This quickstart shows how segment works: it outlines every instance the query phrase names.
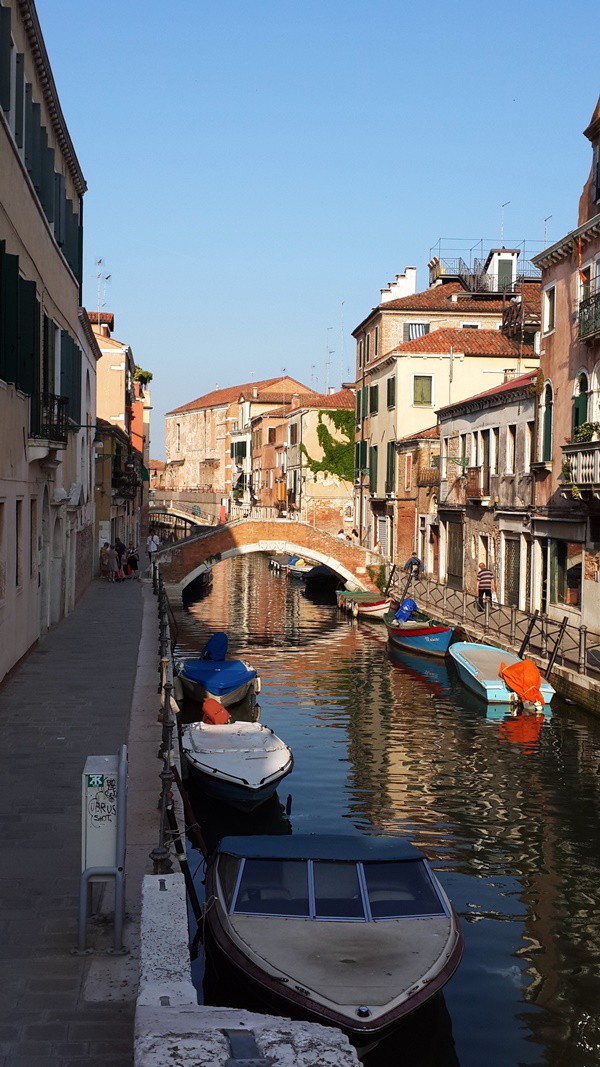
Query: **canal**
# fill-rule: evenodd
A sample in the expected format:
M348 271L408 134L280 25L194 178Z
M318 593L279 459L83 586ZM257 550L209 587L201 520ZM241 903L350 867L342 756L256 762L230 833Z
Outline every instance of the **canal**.
M194 655L215 629L229 632L231 653L248 659L262 674L261 719L291 746L295 759L294 771L282 784L280 802L292 797L289 822L278 803L238 821L199 804L198 816L209 839L226 832L287 832L318 832L407 835L428 855L460 918L465 944L463 960L434 1011L412 1020L364 1061L371 1067L406 1063L413 1067L515 1067L520 1064L584 1067L600 1064L600 859L598 844L600 784L600 723L579 709L556 700L552 718L541 726L488 718L485 706L463 689L446 663L408 655L389 657L383 623L352 621L331 604L315 604L306 598L302 587L270 572L266 558L254 554L218 564L209 596L175 609L177 653ZM207 981L206 1000L239 1004L231 990L217 991ZM193 968L202 1000L202 957ZM201 858L192 852L192 863L201 880Z

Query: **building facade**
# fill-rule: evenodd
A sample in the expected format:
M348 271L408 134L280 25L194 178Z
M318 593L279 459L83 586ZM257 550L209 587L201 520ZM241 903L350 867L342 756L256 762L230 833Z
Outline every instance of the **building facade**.
M90 582L93 574L93 449L98 349L81 304L82 264L82 206L86 185L61 109L34 2L5 2L0 7L0 354L0 680L45 630L69 612Z
M414 551L418 554L428 574L438 573L439 550L439 524L437 514L439 487L439 431L436 425L399 440L391 455L392 470L388 472L393 489L394 504L389 505L389 517L396 562L402 566ZM387 532L387 524L384 518L381 522L383 537Z
M430 287L422 293L415 293L416 272L410 267L383 291L381 302L353 332L356 342L357 401L356 405L355 524L365 546L385 545L385 554L394 562L403 554L405 537L398 543L398 531L405 525L407 509L399 520L394 484L397 444L405 436L413 437L429 427L437 407L473 394L474 388L483 391L493 382L500 384L508 377L537 366L538 360L533 344L535 325L531 310L539 300L539 282L535 268L520 259L520 249L492 249L469 269L461 260L435 257L430 264ZM504 318L510 313L513 330L502 330Z
M542 274L543 307L537 445L534 573L539 594L533 605L555 617L568 616L598 631L600 616L600 159L600 99L585 134L591 145L591 168L580 199L578 226L534 259Z
M333 534L342 530L350 536L353 526L353 432L355 396L352 388L344 387L336 393L295 396L287 416L286 482L287 488L287 512L314 526Z

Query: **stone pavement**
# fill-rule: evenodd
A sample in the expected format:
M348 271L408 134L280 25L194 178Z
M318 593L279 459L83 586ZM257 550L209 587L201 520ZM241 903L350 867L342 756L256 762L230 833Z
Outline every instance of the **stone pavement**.
M81 846L81 774L87 755L115 753L127 737L142 624L143 602L152 596L147 586L131 581L115 586L96 580L71 615L48 633L0 690L0 721L2 725L2 772L0 776L0 826L2 849L0 888L0 1067L128 1067L132 1062L134 998L108 1003L99 996L91 1001L83 997L92 959L70 954L77 937L77 909Z

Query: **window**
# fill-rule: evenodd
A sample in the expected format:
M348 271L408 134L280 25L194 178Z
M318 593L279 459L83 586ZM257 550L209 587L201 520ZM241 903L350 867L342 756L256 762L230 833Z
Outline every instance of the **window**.
M555 329L556 289L554 285L544 291L544 332L547 333L551 332Z
M359 389L356 394L356 425L359 426L361 421L361 390Z
M387 445L386 470L386 480L385 489L386 493L394 494L396 489L396 449L395 442L391 441Z
M529 473L531 468L531 464L533 460L533 448L535 423L532 421L526 422L525 431L524 469L524 473Z
M370 387L370 396L369 409L371 415L378 413L378 385L374 385Z
M591 294L592 270L591 263L586 266L579 269L578 276L578 286L579 302L588 299Z
M363 363L364 353L364 341L361 339L358 343L358 367L362 367Z
M364 420L368 415L368 387L364 386L362 389L362 416Z
M403 324L403 342L413 341L430 333L430 324L425 322L407 322Z
M495 474L499 472L499 427L493 427L491 431L491 444L490 467L490 471Z
M465 322L461 323L461 328L464 329L479 329L480 327L480 323L468 322Z
M395 407L396 389L396 383L395 376L387 378L387 406L389 410Z
M31 498L30 503L30 558L29 563L30 577L34 577L36 571L37 557L37 500Z
M379 353L379 326L376 326L374 332L374 357L376 358Z
M578 428L587 421L588 405L588 396L589 384L586 372L581 372L577 377L575 383L573 399L572 426L574 435Z
M22 583L22 553L23 549L22 542L22 514L23 500L16 500L15 525L15 584L18 588Z
M276 427L268 427L268 444L275 444L276 436Z
M507 425L506 450L506 473L515 473L516 445L516 435L517 429L516 425Z
M413 406L426 406L431 407L433 402L433 377L430 375L415 375L413 381Z
M362 440L360 443L360 461L359 465L362 472L367 470L367 450L368 446L366 440Z
M298 423L291 423L289 429L289 442L290 446L297 445L298 441Z
M551 383L547 382L544 392L542 427L541 456L542 462L550 462L552 458L553 415L553 391Z
M407 493L411 490L412 480L412 454L407 454L405 457L405 469L404 488Z
M235 913L283 915L302 917L309 917L308 881L307 866L304 861L295 860L245 859L239 887L233 906Z
M179 452L180 450L181 444L180 425L179 421L176 425L176 451Z
M461 433L459 439L459 458L462 462L461 465L464 469L468 464L468 457L467 446L468 448L467 437L468 435L465 433Z
M365 362L368 363L370 362L370 333L366 334L365 355Z
M399 915L444 915L444 908L426 866L421 860L398 863L368 862L363 865L371 913L374 919Z
M366 919L365 916L356 863L346 862L315 861L313 865L315 916L326 918Z
M369 484L371 495L376 495L377 489L377 484L378 466L377 462L378 450L377 446L371 446L369 454Z
M550 539L549 543L550 585L550 600L552 604L578 606L580 602L582 573L582 544L568 542L554 539Z

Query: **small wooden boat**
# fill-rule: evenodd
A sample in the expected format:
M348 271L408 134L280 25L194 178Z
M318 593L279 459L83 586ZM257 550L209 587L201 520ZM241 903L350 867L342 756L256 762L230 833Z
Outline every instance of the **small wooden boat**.
M499 673L502 665L509 667L524 661L514 654L490 645L471 642L457 642L449 650L461 680L467 687L489 703L506 705L520 702L520 698L516 692L508 686ZM550 704L555 691L548 681L542 679L540 691L545 706Z
M256 722L235 722L216 726L205 722L190 723L182 728L181 742L190 773L203 792L230 805L250 812L272 797L279 783L293 769L293 757L289 748L271 729Z
M214 949L220 966L252 982L261 999L286 1014L340 1027L359 1043L373 1043L387 1034L400 1020L439 992L458 966L462 952L462 937L455 911L422 853L403 838L363 838L339 835L293 835L289 837L224 837L207 866L205 922L209 936L209 951Z
M199 658L185 660L179 668L177 676L180 680L184 693L193 699L201 701L207 697L217 700L226 707L244 699L251 689L256 693L260 692L260 680L256 670L244 660L226 660L228 641L226 633L218 632L209 639Z
M416 603L411 598L403 600L396 614L390 613L384 617L390 643L394 647L436 656L444 656L447 652L454 634L454 627L431 620L423 613L418 611Z
M380 593L372 593L364 591L337 590L336 595L338 607L342 610L352 613L354 617L361 615L372 618L383 618L390 611L392 600Z

